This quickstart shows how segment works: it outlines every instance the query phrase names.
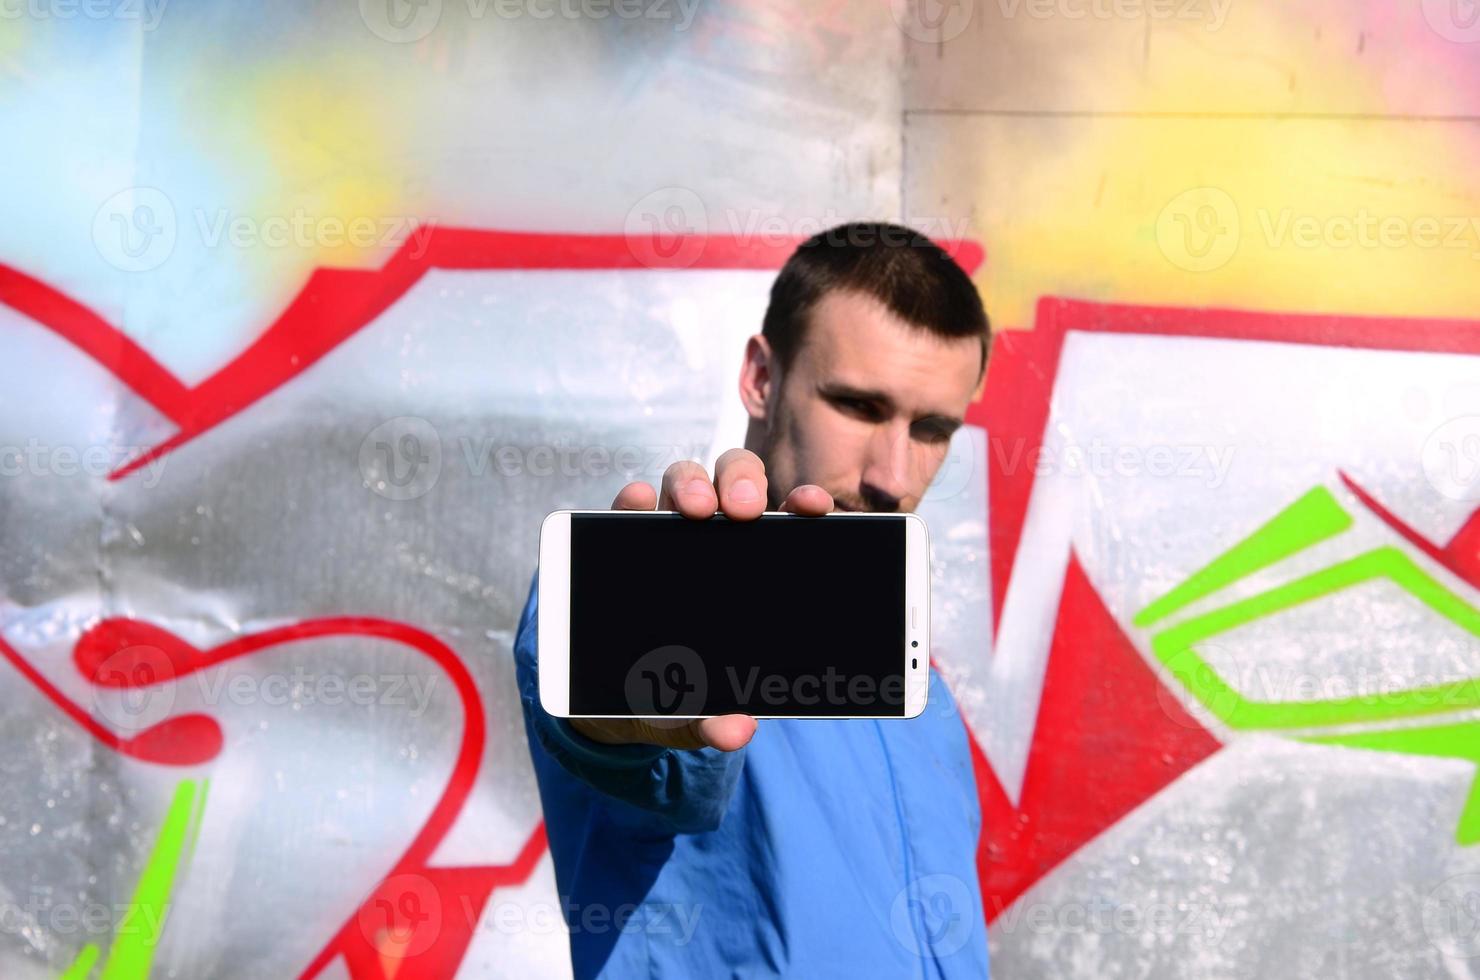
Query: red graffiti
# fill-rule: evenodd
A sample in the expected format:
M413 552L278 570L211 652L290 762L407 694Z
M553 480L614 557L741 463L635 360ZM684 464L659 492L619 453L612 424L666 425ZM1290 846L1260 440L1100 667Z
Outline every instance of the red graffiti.
M125 334L90 309L42 281L0 264L0 301L59 335L103 366L176 426L175 435L109 475L115 482L194 439L300 375L402 297L431 269L778 269L800 241L709 236L675 243L620 235L564 235L439 228L412 236L383 267L373 270L318 269L280 316L239 356L194 387L187 386ZM208 650L199 650L165 630L141 620L105 619L78 639L73 658L82 675L100 687L121 688L158 683L278 644L327 635L375 636L406 644L432 659L453 681L464 709L464 730L453 772L433 812L389 874L304 970L304 978L316 975L341 955L357 980L386 980L388 950L397 980L450 976L462 959L492 889L526 883L546 848L543 823L536 827L510 865L447 868L428 866L431 855L453 824L477 778L487 723L474 683L454 651L430 635L405 624L362 617L307 621L239 638ZM203 714L172 717L129 738L110 731L66 696L1 639L0 651L50 702L104 745L142 761L168 765L198 765L216 758L224 744L219 724ZM984 253L974 241L941 243L969 273L981 263Z
M1217 749L1217 740L1182 713L1105 607L1076 559L1068 568L1019 805L1013 806L974 737L972 743L984 819L979 861L989 921L1057 865ZM16 269L0 265L0 300L66 339L104 366L176 426L175 435L110 476L115 481L191 440L297 377L398 300L430 269L775 269L797 243L710 237L678 247L616 235L550 235L438 228L415 255L408 244L379 270L318 269L279 317L237 358L195 386L186 386L133 341L83 305ZM82 636L75 650L76 666L98 686L125 686L129 673L193 670L270 645L333 632L364 633L408 643L436 661L456 681L467 720L455 769L435 811L390 873L305 970L309 977L341 955L356 978L384 978L387 935L407 954L394 971L406 980L451 974L464 954L477 918L444 914L456 902L481 910L493 888L526 882L545 849L543 826L535 829L514 861L504 866L433 868L426 863L459 811L476 776L486 721L471 680L451 649L413 627L376 620L334 619L301 623L200 651L140 620L106 620ZM1034 481L1034 467L1009 464L1041 446L1064 339L1070 331L1203 337L1398 350L1480 353L1480 325L1475 322L1283 314L1112 305L1048 298L1039 303L1035 330L1001 332L995 341L986 393L967 418L988 432L989 547L995 630L1002 613ZM69 717L108 747L143 761L174 766L206 763L222 749L220 726L204 715L182 715L127 739L109 731L68 699L2 640L0 653ZM1474 517L1445 545L1424 548L1469 579L1480 520ZM1352 480L1347 485L1410 540L1421 539ZM951 242L947 247L968 272L984 258L975 242ZM157 649L162 661L116 662L120 644ZM434 922L436 939L423 942Z
M1019 805L1014 808L974 736L971 740L984 822L978 861L989 922L1053 868L1219 748L1221 744L1182 710L1109 613L1076 559L1070 557ZM1000 621L1035 480L1034 456L1042 445L1065 337L1071 332L1214 338L1398 351L1480 354L1480 321L1378 318L1104 304L1046 297L1039 302L1034 330L1002 332L995 338L984 395L968 412L967 421L985 429L988 437L989 547L995 633ZM1476 566L1472 542L1480 536L1479 509L1443 550L1408 529L1405 535L1462 575ZM1381 515L1387 513L1345 473L1348 485Z

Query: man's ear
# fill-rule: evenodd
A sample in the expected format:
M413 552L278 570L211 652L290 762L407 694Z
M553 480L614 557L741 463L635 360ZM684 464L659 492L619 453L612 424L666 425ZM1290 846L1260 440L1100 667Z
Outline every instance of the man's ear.
M771 346L762 334L754 334L747 340L739 382L739 390L742 404L752 420L765 420L780 378Z

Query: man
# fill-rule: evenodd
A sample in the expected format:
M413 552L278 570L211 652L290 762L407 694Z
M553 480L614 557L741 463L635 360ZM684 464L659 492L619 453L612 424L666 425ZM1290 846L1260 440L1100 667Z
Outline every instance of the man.
M536 662L538 575L518 628L515 651L525 718L578 978L853 977L985 977L987 940L974 861L980 818L965 730L947 690L932 669L929 708L912 720L767 720L734 715L685 722L555 719L540 708ZM744 447L719 456L712 481L700 464L686 460L668 467L659 490L633 482L617 493L614 510L677 510L692 519L755 519L767 508L818 517L832 510L913 511L945 457L951 437L984 380L990 329L975 287L943 249L913 231L887 224L850 224L816 235L797 249L775 281L761 333L747 340L739 392L750 419Z

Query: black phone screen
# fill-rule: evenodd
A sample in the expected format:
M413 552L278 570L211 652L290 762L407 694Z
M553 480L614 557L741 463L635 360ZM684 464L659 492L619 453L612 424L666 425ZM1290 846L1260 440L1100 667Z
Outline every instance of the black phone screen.
M742 523L725 519L692 520L676 514L576 514L571 515L570 584L570 713L629 716L747 714L802 716L901 716L905 713L906 613L906 518L892 514L812 518L777 514Z

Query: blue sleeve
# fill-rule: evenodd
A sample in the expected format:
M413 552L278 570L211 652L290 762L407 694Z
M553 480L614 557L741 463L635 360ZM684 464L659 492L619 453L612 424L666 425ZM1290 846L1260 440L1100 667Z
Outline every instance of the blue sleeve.
M612 816L639 828L674 834L716 830L731 799L743 765L745 749L727 753L712 749L679 750L647 745L609 745L589 739L577 732L566 720L549 715L540 704L537 657L538 637L538 570L517 628L514 650L518 685L537 777L547 798L545 784L548 779L575 779L615 804L609 808Z

